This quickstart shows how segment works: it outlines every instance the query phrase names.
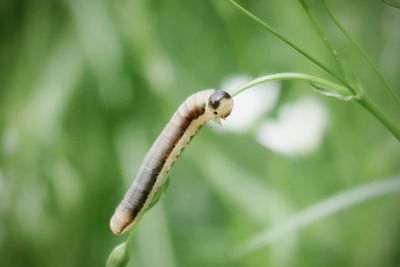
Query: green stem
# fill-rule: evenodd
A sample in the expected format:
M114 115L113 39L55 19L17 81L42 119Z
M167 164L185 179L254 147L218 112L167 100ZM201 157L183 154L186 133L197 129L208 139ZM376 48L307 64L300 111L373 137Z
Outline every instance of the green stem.
M358 101L358 103L376 118L395 136L398 141L400 141L400 129L399 124L395 123L386 113L384 113L382 109L371 100L368 96L364 95Z
M326 48L331 54L339 67L342 76L343 76L345 80L349 81L349 78L346 72L345 67L345 66L336 49L334 49L334 48L329 40L327 35L319 24L317 19L316 18L311 12L308 6L305 1L306 0L298 0L303 8L305 12L311 23L320 37L323 43Z
M125 241L126 246L129 247L132 240L136 233L137 226L141 220L144 215L145 212L142 210L137 216L134 223L133 221L132 224L132 228L129 232L129 234L126 240Z
M367 63L369 64L383 84L384 86L389 92L399 105L400 105L400 98L391 87L383 76L379 70L377 66L368 55L365 51L351 36L347 31L340 23L333 14L330 9L326 1L327 0L323 0L323 3L327 11L329 16L340 31L353 45L359 52Z
M301 80L306 81L313 84L318 84L330 89L338 94L338 95L349 98L354 99L366 110L382 123L394 136L400 142L400 129L399 125L394 122L387 114L383 112L381 108L374 103L367 95L354 95L351 90L347 87L338 84L331 81L327 80L317 77L311 75L299 73L278 73L260 77L243 84L236 88L229 90L229 93L233 96L235 96L249 88L261 83L263 83L275 80Z
M313 57L292 42L285 36L278 32L278 31L268 24L250 12L233 0L227 0L232 6L245 15L251 19L270 32L282 41L297 51L316 65L334 77L344 85L347 85L347 82L331 70L318 60Z
M306 74L300 73L279 73L263 76L248 82L234 89L229 92L232 96L235 96L247 89L261 83L263 83L275 80L303 80L312 83L322 85L327 88L329 88L334 91L340 95L345 96L354 96L352 92L348 88L333 82L314 76Z

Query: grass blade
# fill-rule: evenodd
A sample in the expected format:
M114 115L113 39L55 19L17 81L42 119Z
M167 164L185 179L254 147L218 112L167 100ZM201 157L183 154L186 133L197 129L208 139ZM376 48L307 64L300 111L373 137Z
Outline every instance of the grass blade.
M242 245L233 250L233 257L239 257L269 245L287 235L297 232L315 222L329 216L337 213L343 210L348 209L358 204L377 197L388 194L395 193L400 191L400 176L398 176L366 184L341 192L325 200L323 200L295 214L284 221L277 224L255 235Z
M384 86L389 92L398 104L400 105L400 97L396 94L394 90L389 84L383 76L381 72L379 71L378 67L368 55L364 49L355 41L347 31L340 23L333 14L330 9L326 1L327 0L324 0L323 3L327 11L329 16L340 31L352 44L358 51L364 59L371 67L383 84Z

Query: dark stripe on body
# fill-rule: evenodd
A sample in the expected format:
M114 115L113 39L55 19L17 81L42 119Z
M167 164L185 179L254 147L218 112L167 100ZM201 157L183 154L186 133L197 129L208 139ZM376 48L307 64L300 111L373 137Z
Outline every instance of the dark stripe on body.
M163 130L154 143L142 164L137 175L134 180L119 206L124 211L131 213L131 221L122 227L122 229L131 223L142 209L154 186L160 173L164 166L168 158L179 141L184 135L191 123L205 113L205 103L204 105L192 108L187 107L183 108L186 113L183 117L179 112L179 108L170 121ZM175 125L174 121L179 121L179 125ZM150 170L145 168L150 165ZM186 105L186 101L181 105ZM180 116L177 120L176 116ZM165 147L161 150L159 149Z

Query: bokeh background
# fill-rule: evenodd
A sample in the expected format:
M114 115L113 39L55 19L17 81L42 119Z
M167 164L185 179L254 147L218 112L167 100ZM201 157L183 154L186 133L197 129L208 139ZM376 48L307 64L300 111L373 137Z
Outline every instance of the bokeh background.
M0 4L0 267L32 266L103 266L110 251L126 237L113 236L108 227L109 219L149 147L176 108L189 95L204 88L231 88L253 77L284 71L298 71L332 79L297 53L221 0L194 1L108 0L2 0ZM133 243L130 266L250 266L363 266L400 266L400 193L382 194L353 205L348 199L346 208L297 229L296 221L282 230L278 227L310 207L342 192L397 176L400 172L400 144L378 121L356 104L318 95L302 82L283 82L259 86L237 97L234 112L222 128L215 126L204 127L174 166L169 187L161 201L143 219ZM391 85L400 93L400 11L377 0L329 1L333 12L377 64ZM269 22L306 50L335 70L335 63L315 32L298 2L294 0L272 1L247 0L242 4ZM362 58L337 30L319 1L309 0L310 7L328 33L335 46L372 98L400 124L400 109ZM254 238L262 238L259 246L245 250L247 243ZM261 232L269 230L271 237L264 240Z

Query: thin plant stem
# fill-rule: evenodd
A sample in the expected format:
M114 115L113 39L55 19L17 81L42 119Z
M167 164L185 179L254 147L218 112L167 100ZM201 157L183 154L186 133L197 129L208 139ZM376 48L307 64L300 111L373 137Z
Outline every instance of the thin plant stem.
M275 80L301 80L306 81L312 84L316 84L321 85L325 88L329 88L329 89L336 94L328 93L321 93L325 95L335 96L342 100L349 100L354 99L366 110L383 124L394 136L400 142L400 129L399 125L395 122L377 105L365 94L356 95L347 87L338 84L331 81L327 80L314 76L306 74L298 73L278 73L260 77L250 81L236 88L229 90L229 93L233 96L235 96L249 88L250 88L258 84Z
M137 216L131 230L130 230L128 235L125 241L113 249L108 257L106 264L106 267L125 266L128 264L130 257L130 253L129 253L131 245L132 240L136 233L137 225L141 220L145 212L141 211Z
M143 217L145 213L144 211L141 211L137 216L134 223L133 224L132 228L129 232L128 236L125 241L126 246L129 247L132 240L136 233L137 226Z
M358 101L359 104L369 112L376 118L394 135L399 142L400 140L400 129L399 124L396 123L377 105L366 95L363 95Z
M300 73L293 73L287 72L289 73L279 73L263 76L250 81L236 88L232 89L229 93L233 96L237 95L245 90L258 84L276 80L301 80L321 85L334 91L340 95L345 96L352 96L356 97L348 88L333 82L314 76L306 74Z
M233 0L227 0L231 5L243 14L245 15L254 21L274 35L282 41L294 49L312 62L328 73L334 77L344 85L348 86L347 82L338 75L331 70L321 62L296 45L285 36L277 31L277 30L264 21L247 10Z
M359 52L367 63L369 64L383 84L384 86L389 92L398 104L400 105L400 98L386 80L383 76L381 72L379 71L378 67L368 55L364 49L355 41L347 31L336 18L331 11L326 1L327 0L323 0L323 3L326 9L329 16L340 31L352 44Z
M303 8L306 14L316 31L320 37L324 45L331 54L335 60L339 67L341 74L344 78L346 80L349 82L350 80L346 72L345 66L337 51L332 45L332 44L328 38L327 34L324 31L318 22L317 18L313 15L305 1L306 0L298 0Z

